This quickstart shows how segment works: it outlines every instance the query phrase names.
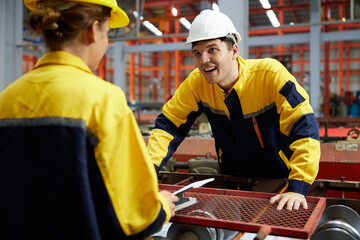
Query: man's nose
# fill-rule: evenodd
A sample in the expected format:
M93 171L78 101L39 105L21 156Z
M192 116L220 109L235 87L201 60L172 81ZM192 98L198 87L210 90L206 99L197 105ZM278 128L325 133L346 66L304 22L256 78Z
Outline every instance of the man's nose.
M207 52L205 52L201 54L201 61L202 63L206 63L206 62L210 61L210 58Z

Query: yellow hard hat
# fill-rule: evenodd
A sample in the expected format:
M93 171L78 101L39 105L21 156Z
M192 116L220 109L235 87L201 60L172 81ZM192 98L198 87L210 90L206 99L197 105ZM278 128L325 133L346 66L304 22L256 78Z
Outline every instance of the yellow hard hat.
M129 22L129 19L127 15L118 5L116 0L64 0L64 2L72 2L85 3L99 5L108 7L112 9L110 18L109 19L109 24L110 28L117 28L126 26ZM51 1L49 0L24 0L25 5L29 10L33 11L37 10L38 6L39 1L40 2Z

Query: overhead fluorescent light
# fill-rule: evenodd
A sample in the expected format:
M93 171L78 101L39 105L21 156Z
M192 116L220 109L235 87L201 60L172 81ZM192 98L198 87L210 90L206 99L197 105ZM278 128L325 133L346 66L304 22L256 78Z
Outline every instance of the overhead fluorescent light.
M280 25L280 21L279 23L278 19L275 14L273 10L268 10L266 13L271 23L274 27L279 27Z
M278 27L280 26L280 22L279 22L277 17L273 10L268 10L266 13L271 23L274 27ZM271 7L271 6L268 0L259 0L259 1L264 9L270 9Z
M172 7L172 14L173 16L177 16L177 12L178 12L176 8Z
M191 24L186 18L183 17L179 19L180 23L186 28L189 30L190 30Z
M152 32L156 35L159 36L163 35L163 33L151 23L149 21L146 21L142 22L143 25ZM139 16L137 11L133 11L133 14L137 19L138 17ZM143 20L143 16L140 16L139 19L142 20Z
M146 21L142 22L143 25L156 35L158 36L162 36L163 34L162 32L151 23L149 21Z
M261 4L264 9L270 9L271 7L271 6L268 0L259 0Z
M138 12L137 11L133 11L133 16L134 14L135 18L138 18ZM143 16L140 16L139 19L142 20L143 20Z

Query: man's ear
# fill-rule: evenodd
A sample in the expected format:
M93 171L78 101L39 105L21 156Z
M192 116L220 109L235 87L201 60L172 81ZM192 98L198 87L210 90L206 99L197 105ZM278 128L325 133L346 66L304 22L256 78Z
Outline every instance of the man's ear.
M232 47L233 59L237 59L237 58L239 55L239 50L237 45L235 44L234 43Z

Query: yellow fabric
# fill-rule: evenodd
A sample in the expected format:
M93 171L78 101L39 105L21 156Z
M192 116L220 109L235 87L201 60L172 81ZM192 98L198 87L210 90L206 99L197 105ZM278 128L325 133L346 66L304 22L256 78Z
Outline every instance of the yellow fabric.
M198 106L199 100L207 104L212 108L217 110L222 111L228 115L229 113L227 108L223 101L225 99L223 90L219 86L215 84L208 84L206 80L202 75L198 69L195 69L181 85L177 90L174 95L164 106L161 112L174 123L177 127L186 122L189 112L193 111L197 112L199 108Z
M148 143L148 146L147 146L150 156L152 156L152 163L158 166L161 164L162 159L166 157L167 150L169 146L169 143L173 140L173 136L162 130L158 129L154 129L151 131L155 133L150 136ZM157 154L158 151L161 154Z
M171 215L166 199L159 194L157 176L147 151L146 146L133 114L127 104L125 96L121 89L93 75L87 65L79 58L68 53L59 51L60 52L50 52L43 56L33 70L6 88L0 96L0 118L28 118L51 117L62 117L85 120L87 126L99 141L95 149L95 157L109 195L120 224L123 230L128 236L142 231L157 218L162 204L167 216L168 222Z
M319 168L317 166L318 162L314 160L320 159L320 142L311 138L306 138L304 139L300 139L291 144L290 149L295 152L292 157L290 162L290 166L292 170L289 175L289 179L301 180L307 182L311 184L314 182L314 178L317 176Z

